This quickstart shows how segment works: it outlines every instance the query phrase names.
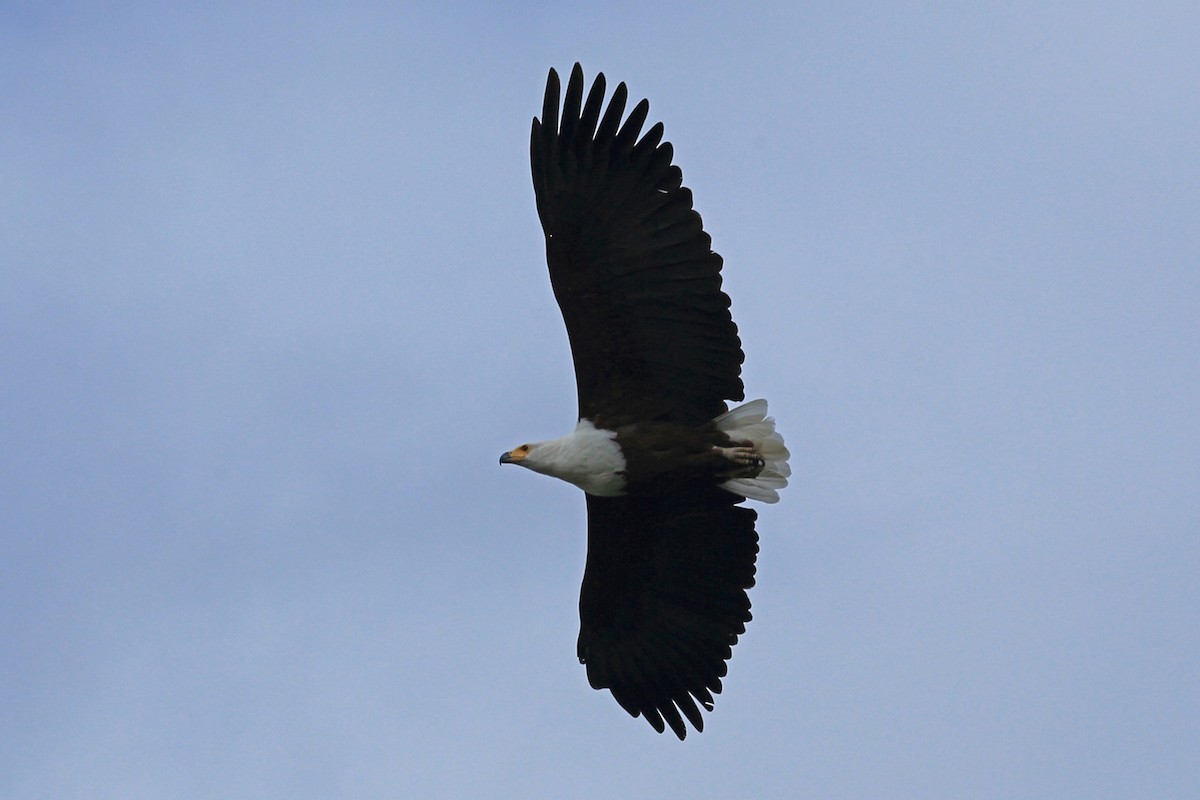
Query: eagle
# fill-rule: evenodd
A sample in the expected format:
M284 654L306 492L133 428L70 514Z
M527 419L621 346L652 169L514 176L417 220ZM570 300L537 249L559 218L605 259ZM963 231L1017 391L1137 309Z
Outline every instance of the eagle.
M584 71L575 63L560 107L560 79L550 69L540 118L533 118L530 145L532 176L552 287L568 333L577 386L578 424L562 438L524 444L500 455L500 464L514 464L570 482L586 492L587 553L579 603L580 629L576 651L593 689L606 689L630 715L643 717L660 734L668 726L682 741L689 721L698 733L704 729L700 707L711 712L736 641L751 618L748 589L753 586L758 545L755 511L741 504L747 499L775 503L789 476L788 452L763 399L730 408L725 401L745 399L740 367L745 357L721 279L722 258L714 252L659 122L642 134L650 104L643 98L623 120L629 91L620 82L605 108L606 78L599 73L584 98Z

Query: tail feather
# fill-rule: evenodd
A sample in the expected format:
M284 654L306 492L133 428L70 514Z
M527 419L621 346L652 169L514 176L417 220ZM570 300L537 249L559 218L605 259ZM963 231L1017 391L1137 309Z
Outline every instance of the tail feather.
M766 462L762 470L756 477L732 479L719 484L721 488L741 496L767 503L774 503L779 501L778 490L786 487L791 471L788 462L790 455L782 437L775 429L774 418L767 416L768 405L765 399L757 399L731 409L714 420L715 426L735 441L750 441Z

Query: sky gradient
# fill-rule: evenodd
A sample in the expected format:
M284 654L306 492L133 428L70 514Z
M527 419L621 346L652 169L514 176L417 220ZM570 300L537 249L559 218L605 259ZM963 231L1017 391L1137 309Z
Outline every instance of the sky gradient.
M731 798L1190 798L1200 783L1200 224L1200 8L1193 3L819 4L449 4L421 12L379 4L14 3L0 5L0 797L10 798ZM761 552L752 621L703 735L661 737L588 685L574 654L584 543L584 500L573 486L496 465L500 451L570 431L576 402L566 337L549 287L528 169L528 134L551 65L564 74L576 60L651 101L715 244L745 348L747 396L767 398L792 451L793 480L779 505L760 509Z

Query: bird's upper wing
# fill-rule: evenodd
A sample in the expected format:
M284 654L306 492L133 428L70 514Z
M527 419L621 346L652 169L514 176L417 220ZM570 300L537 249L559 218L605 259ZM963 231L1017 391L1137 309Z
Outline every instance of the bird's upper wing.
M547 258L554 291L565 321L575 362L580 417L609 420L611 426L635 419L669 419L686 424L701 424L725 411L725 400L743 399L740 371L743 355L727 296L721 289L721 257L713 252L679 168L672 165L673 147L662 140L663 124L656 124L639 139L650 105L643 99L621 124L627 98L626 86L620 83L601 117L606 81L598 74L584 102L582 68L575 64L559 115L560 84L556 71L549 72L541 120L532 120L531 163L538 212L546 237Z
M714 693L719 693L732 647L752 616L746 590L753 585L758 548L754 510L735 505L737 498L712 486L689 493L658 498L606 497L588 496L588 554L580 601L581 627L577 651L594 689L609 688L617 702L633 716L642 715L660 733L668 724L681 740L686 734L686 719L700 732L704 725L697 703L711 711Z

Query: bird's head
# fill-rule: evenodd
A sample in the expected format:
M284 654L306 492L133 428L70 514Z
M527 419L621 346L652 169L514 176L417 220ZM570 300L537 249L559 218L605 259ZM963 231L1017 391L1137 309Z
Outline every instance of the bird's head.
M531 444L524 444L502 454L499 459L500 464L514 463L524 466L531 466L525 461L529 457L535 446Z

